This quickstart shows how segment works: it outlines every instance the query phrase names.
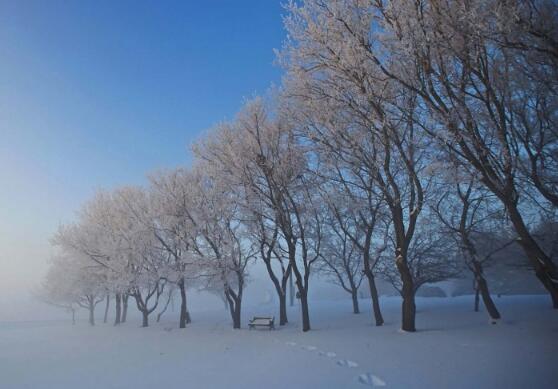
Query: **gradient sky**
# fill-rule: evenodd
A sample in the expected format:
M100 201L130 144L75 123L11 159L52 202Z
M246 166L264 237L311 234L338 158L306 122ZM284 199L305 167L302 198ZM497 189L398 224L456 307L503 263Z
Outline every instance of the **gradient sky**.
M281 71L274 63L273 48L279 48L284 37L281 16L284 12L279 0L145 1L0 1L0 304L40 281L51 251L47 241L60 223L71 221L77 209L96 189L143 182L145 173L158 168L188 163L188 145L213 124L234 116L244 98L263 92L273 83L279 83Z

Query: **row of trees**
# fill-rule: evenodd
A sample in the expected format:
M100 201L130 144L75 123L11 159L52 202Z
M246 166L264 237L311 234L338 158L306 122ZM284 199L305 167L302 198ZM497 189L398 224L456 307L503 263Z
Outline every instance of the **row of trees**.
M300 300L303 332L311 329L308 296L312 272L327 273L352 295L354 310L358 311L357 289L363 280L368 283L376 326L384 324L376 284L377 276L390 281L402 295L402 330L415 331L415 295L419 286L456 276L464 267L470 269L489 315L496 320L500 315L491 298L483 267L503 247L519 244L531 268L558 309L558 273L547 245L534 234L534 226L542 221L554 223L558 196L557 102L558 8L554 1L310 0L289 3L285 23L289 38L277 55L286 72L282 87L270 99L255 98L247 102L234 120L215 126L193 148L194 166L152 174L147 188L130 187L100 193L83 208L76 223L62 227L52 241L60 249L49 274L59 295L92 308L105 294L115 294L117 313L123 296L133 296L146 326L162 295L172 284L181 290L180 328L189 320L186 292L191 285L219 292L226 299L235 329L240 327L242 298L250 262L262 261L278 296L280 325L287 323L286 296L290 276L294 281ZM489 232L510 238L489 248L479 246L478 238Z

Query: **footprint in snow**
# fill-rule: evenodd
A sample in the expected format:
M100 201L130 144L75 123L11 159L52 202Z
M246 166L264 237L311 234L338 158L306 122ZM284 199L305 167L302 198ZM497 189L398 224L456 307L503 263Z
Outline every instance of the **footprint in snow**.
M308 351L316 351L317 349L317 347L313 346L302 346L302 348Z
M295 342L289 342L291 341L287 342L286 341L286 345L293 347L297 345L296 344Z
M382 387L386 386L386 383L381 379L373 374L369 373L364 373L366 374L362 374L357 377L358 382L364 385L370 386L373 387Z
M334 352L330 352L332 351L324 352L322 350L319 354L323 356L325 356L329 358L333 358L337 356L338 355Z
M359 366L358 363L355 362L350 360L338 360L337 363L337 365L344 367L355 368Z

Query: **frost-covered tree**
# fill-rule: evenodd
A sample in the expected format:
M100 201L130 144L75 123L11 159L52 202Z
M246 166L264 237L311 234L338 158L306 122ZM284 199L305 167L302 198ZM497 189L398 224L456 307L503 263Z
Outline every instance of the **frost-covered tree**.
M339 149L339 139L361 148L362 138L354 130L358 125L375 133L376 143L384 162L377 164L379 173L390 188L392 197L398 199L397 191L412 193L418 204L402 219L393 213L394 227L402 239L395 247L404 254L412 238L413 218L418 216L424 186L416 168L416 153L429 150L426 141L441 148L437 151L451 154L454 161L480 174L482 182L502 203L538 276L558 306L558 277L554 263L531 235L528 219L531 203L527 201L536 196L552 205L556 188L556 134L554 128L556 109L555 35L557 19L555 2L542 0L533 2L512 1L503 3L499 1L446 2L393 0L389 1L332 1L308 0L301 3L291 2L286 23L289 37L279 57L289 71L286 86L288 96L298 97L294 106L303 107L304 118L312 124L315 139ZM387 163L405 170L411 178L407 184L392 185L393 170L384 168ZM412 330L413 302L409 295L405 300L404 328ZM407 279L409 294L412 289L404 255L396 254L402 279ZM331 113L344 112L345 125L331 118ZM414 139L404 147L397 147L410 136ZM388 141L396 148L388 152Z
M330 81L330 85L345 84L343 92L348 93L350 84L359 84L383 91L386 82L394 82L399 95L410 95L415 102L416 115L404 115L434 140L461 165L478 173L482 182L498 199L504 207L519 237L519 242L541 282L551 295L554 307L558 308L558 273L554 263L532 236L529 220L532 213L530 199L540 197L542 206L556 205L556 82L556 58L557 4L552 1L450 1L446 2L430 1L409 2L404 0L378 1L331 1L308 0L301 6L291 5L291 16L286 22L294 42L286 46L291 63L305 63L291 71L304 76L311 71L333 70L338 77ZM360 106L364 100L352 97L349 105ZM399 108L407 106L404 100L397 99L392 103ZM323 58L314 54L318 49Z
M415 7L404 1L379 2L376 9L382 16L378 32L367 41L390 51L390 59L401 64L399 69L387 64L381 51L369 46L369 56L382 64L386 76L397 81L402 87L415 92L434 125L428 131L459 163L477 172L482 182L499 200L504 207L518 235L520 243L535 270L537 276L550 293L555 308L558 308L558 272L552 260L531 235L528 221L531 210L526 200L535 195L533 188L548 201L556 205L556 149L558 142L555 131L557 78L555 73L556 47L552 43L558 24L556 3L544 0L531 2L517 1L479 1L468 2L456 1L446 2L425 1ZM524 185L525 179L534 185Z
M463 269L454 243L443 231L439 223L437 223L435 215L431 214L425 213L429 219L429 223L421 223L409 245L407 258L409 270L415 294L421 286L426 284L435 283L458 277ZM405 292L403 282L400 276L398 269L393 265L393 261L384 260L380 262L379 273L403 296ZM395 239L391 238L391 247L397 244Z
M129 286L129 293L135 300L137 308L142 314L142 326L147 327L149 323L149 315L155 311L158 306L168 281L166 276L169 272L170 254L161 248L153 232L153 211L148 192L140 187L123 187L114 192L114 222L109 233L115 237L120 237L121 241L122 256L125 261L125 277Z
M169 171L155 173L150 176L150 187L151 197L155 211L154 217L153 230L156 239L164 250L171 256L169 279L179 287L181 303L179 322L179 328L185 328L187 323L191 323L191 317L187 307L187 291L188 285L197 279L198 273L195 259L191 249L194 229L189 216L191 204L190 191L188 187L190 183L189 172L183 169L177 169Z
M117 221L118 213L115 212L113 194L109 192L99 191L91 200L84 204L78 215L76 222L62 226L52 239L53 245L87 258L94 264L99 266L103 270L105 291L115 293L116 305L115 325L119 324L123 315L125 316L126 308L122 310L121 304L122 296L127 294L129 284L126 269L126 259L124 242L123 238L112 233L113 228Z
M155 310L167 280L163 278L168 268L168 257L158 246L153 234L151 208L148 195L143 189L135 187L124 187L110 192L100 192L82 208L75 223L62 226L53 239L53 243L68 252L86 258L102 272L102 286L105 291L109 290L116 294L116 315L115 324L119 323L124 315L119 304L122 294L133 296L143 316L143 326L148 326L148 315ZM125 297L125 310L128 303Z
M369 34L371 17L363 7L365 2L327 2L315 0L300 4L290 3L286 26L289 37L279 57L288 71L285 87L286 108L290 115L298 118L307 137L342 161L366 181L373 181L379 197L385 203L390 216L394 241L392 256L401 280L403 303L402 328L407 331L415 331L415 287L409 264L408 252L422 210L430 178L423 170L430 164L430 142L423 128L414 119L420 115L416 97L412 91L403 90L394 82L384 76L376 64L368 59L360 41L355 41L354 34Z
M196 154L224 177L224 181L238 195L237 200L251 236L259 247L260 257L265 264L279 297L280 307L280 323L286 323L286 298L287 282L290 275L294 276L301 302L303 331L310 330L310 320L307 297L312 264L318 260L322 236L321 225L322 212L315 190L317 177L309 172L306 148L295 136L291 124L284 118L270 113L260 98L247 103L234 122L221 125L195 149Z
M490 317L494 321L500 319L500 314L490 294L488 283L485 274L485 268L489 265L495 254L513 243L514 239L502 243L493 241L489 250L483 249L480 239L488 234L496 234L505 228L505 216L502 210L494 200L493 195L489 192L472 177L465 176L455 173L443 187L443 193L432 208L447 231L453 237L466 266L472 273L474 277L475 295L475 310L478 310L478 299L479 293Z
M351 295L353 307L353 313L357 314L360 313L358 298L358 291L363 279L363 275L361 256L359 250L346 232L351 227L346 224L342 225L331 219L326 219L325 236L323 248L321 254L321 260L319 264L318 272L328 278L329 280L338 285L344 290Z
M212 130L208 136L194 148L195 154L211 166L214 171L220 172L222 182L227 185L228 189L236 193L236 200L243 215L243 220L252 241L257 242L259 257L263 262L278 295L279 307L279 324L283 325L288 322L286 306L287 285L291 272L291 265L282 253L280 246L279 228L274 207L274 192L278 186L270 178L269 172L263 171L261 162L263 154L275 159L280 158L277 128L272 126L265 104L261 99L257 98L248 102L236 119L230 123L223 123Z
M54 258L49 261L49 266L45 277L40 286L33 292L38 300L47 304L66 310L72 314L72 324L76 324L75 317L76 310L80 307L78 303L79 299L78 291L74 288L72 283L68 282L64 277L67 271L65 260Z
M239 207L234 200L235 195L219 180L219 176L213 172L210 166L200 163L193 168L184 172L183 177L186 181L189 192L186 216L191 229L190 249L196 259L201 278L205 280L206 285L221 285L228 303L234 329L241 327L241 310L243 294L246 283L247 273L247 267L255 255L255 250L251 242L247 238L246 230L241 222Z
M356 172L349 170L343 170L338 164L330 162L318 173L327 177L328 183L322 188L321 193L328 210L325 228L327 238L324 245L324 251L338 253L328 267L337 275L346 277L353 299L354 308L356 308L357 298L354 280L358 279L356 269L367 278L372 302L375 324L380 327L383 323L377 288L375 271L382 254L387 248L386 241L388 229L385 222L385 205L374 189L373 181L364 179Z
M102 267L91 263L87 258L69 250L62 249L60 253L52 259L43 287L44 298L57 304L67 307L73 312L75 312L75 308L74 304L88 310L89 314L89 325L95 326L95 306L105 298L104 275Z

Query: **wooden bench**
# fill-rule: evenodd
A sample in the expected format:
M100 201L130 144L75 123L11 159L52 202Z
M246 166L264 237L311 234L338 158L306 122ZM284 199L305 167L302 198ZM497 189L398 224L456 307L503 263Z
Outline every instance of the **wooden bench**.
M252 329L258 327L269 327L270 330L275 329L274 324L274 317L258 317L256 316L252 318L254 319L249 320L249 329Z

